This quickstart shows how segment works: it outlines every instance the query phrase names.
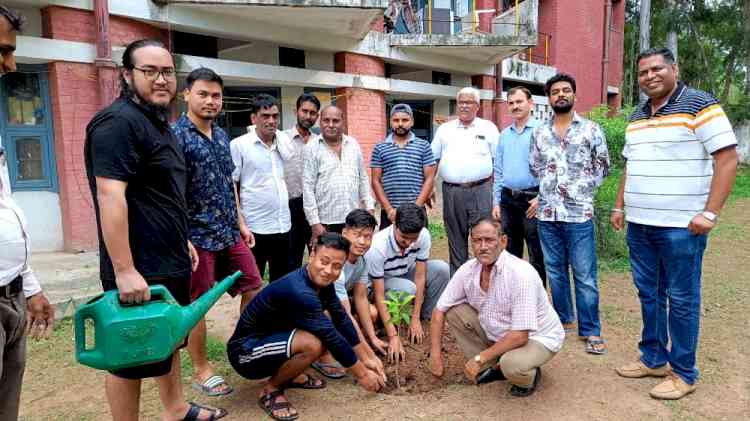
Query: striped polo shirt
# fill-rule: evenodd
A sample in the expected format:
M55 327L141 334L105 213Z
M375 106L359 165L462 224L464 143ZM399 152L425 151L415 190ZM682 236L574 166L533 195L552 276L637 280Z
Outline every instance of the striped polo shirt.
M415 202L421 191L424 181L423 167L436 164L430 144L426 141L410 133L410 138L402 149L393 140L393 134L388 135L384 142L377 144L372 152L370 164L371 168L382 168L382 185L391 206L396 207L403 203L411 203Z
M627 161L627 173L624 198L627 222L664 227L686 227L694 216L703 210L709 194L713 171L712 153L737 144L730 122L716 99L708 93L688 87L680 82L666 104L652 115L650 100L632 114L626 130L626 139L622 155Z
M394 228L394 224L390 226L376 233L373 239L371 247L365 255L365 259L370 280L383 278L404 277L409 271L415 267L417 261L425 262L429 259L431 246L431 239L428 229L422 228L417 240L406 249L402 251L396 242Z

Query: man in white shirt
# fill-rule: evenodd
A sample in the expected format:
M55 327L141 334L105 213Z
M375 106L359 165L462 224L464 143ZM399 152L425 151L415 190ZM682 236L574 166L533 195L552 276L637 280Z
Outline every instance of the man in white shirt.
M309 93L304 93L296 100L296 122L294 126L284 131L289 139L292 152L291 158L285 161L285 176L289 197L289 205L291 216L290 247L289 261L290 269L295 269L302 266L305 249L309 246L311 237L311 229L305 216L303 200L303 170L304 166L303 155L304 148L308 141L316 137L311 130L317 121L321 105L317 97Z
M7 164L7 158L0 138L0 321L0 393L0 420L15 420L18 416L21 389L26 357L26 331L34 338L47 337L53 330L54 310L43 293L39 282L29 265L30 249L29 239L24 214L11 197L10 180ZM18 14L0 5L0 50L2 54L0 61L0 76L16 70L14 53L17 33L21 28L23 20Z
M444 324L446 319L453 335L468 360L464 369L467 377L478 384L507 378L512 385L510 391L512 396L523 397L531 395L538 385L541 377L541 366L553 358L563 345L565 335L561 323L548 298L537 271L528 263L506 252L507 239L500 222L489 218L484 218L471 228L471 241L474 258L461 266L444 291L432 315L430 369L435 376L442 376L444 369L441 349Z
M238 185L240 204L245 221L255 238L255 244L253 251L261 276L265 273L266 262L269 267L269 278L271 282L290 272L288 256L290 245L289 234L291 227L288 193L284 175L284 159L290 157L289 142L284 133L278 130L279 108L277 100L269 95L261 94L255 99L252 120L253 124L246 134L233 140L230 145L231 152L235 167L233 178Z
M499 137L499 132L495 124L490 121L477 117L480 101L478 89L467 87L460 90L457 96L458 119L447 122L439 127L432 142L433 155L439 163L439 173L442 179L443 209L443 216L449 244L451 275L468 259L468 244L469 226L480 218L491 215L493 204L492 186L493 162Z
M363 208L371 212L374 208L374 201L370 193L370 183L368 174L360 147L355 139L344 134L344 116L342 111L334 106L326 106L320 113L321 136L310 140L304 148L303 191L303 199L305 215L312 229L311 244L315 243L317 237L326 232L342 232L347 214L353 209Z

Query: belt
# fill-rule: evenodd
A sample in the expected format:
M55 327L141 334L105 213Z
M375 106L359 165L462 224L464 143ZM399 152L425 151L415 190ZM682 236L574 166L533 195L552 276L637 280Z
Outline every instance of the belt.
M13 297L23 290L23 284L22 277L19 275L11 281L8 285L0 286L0 298L11 298Z
M502 192L512 197L527 196L537 196L539 188L537 187L521 190L514 190L509 188L503 187Z
M468 188L475 187L486 183L490 181L492 177L487 177L487 178L480 180L471 182L463 183L452 183L445 181L442 183L444 184L455 187L459 187Z

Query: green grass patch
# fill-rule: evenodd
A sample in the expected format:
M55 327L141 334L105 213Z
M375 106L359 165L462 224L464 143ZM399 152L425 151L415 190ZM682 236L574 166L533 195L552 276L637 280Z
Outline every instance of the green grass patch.
M750 198L750 166L744 165L738 168L737 176L735 182L732 192L729 198L729 203L732 203L738 199L745 198Z
M432 223L432 222L428 224L428 230L430 233L432 240L433 241L442 239L446 237L446 232L443 224L439 223Z
M216 364L221 365L228 364L227 361L226 344L218 338L208 335L207 338L206 350L208 359L216 369ZM189 376L193 374L193 366L188 353L184 352L181 358L181 365L183 377Z

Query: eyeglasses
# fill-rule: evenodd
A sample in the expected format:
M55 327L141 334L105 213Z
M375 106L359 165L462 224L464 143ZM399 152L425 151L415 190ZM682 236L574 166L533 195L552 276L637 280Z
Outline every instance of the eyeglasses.
M158 80L159 76L163 76L166 81L173 81L176 77L176 72L174 68L164 68L160 70L155 68L144 68L134 67L134 70L138 70L142 72L145 78L151 81Z

